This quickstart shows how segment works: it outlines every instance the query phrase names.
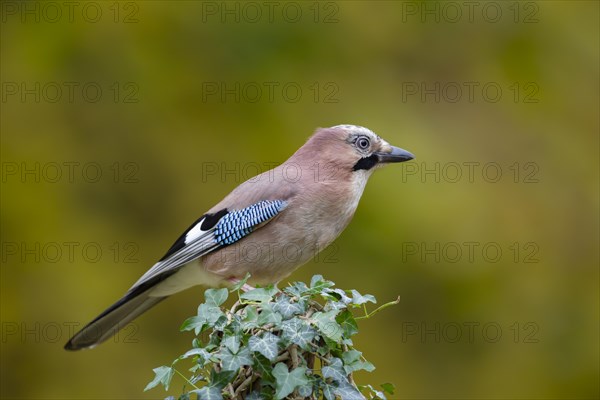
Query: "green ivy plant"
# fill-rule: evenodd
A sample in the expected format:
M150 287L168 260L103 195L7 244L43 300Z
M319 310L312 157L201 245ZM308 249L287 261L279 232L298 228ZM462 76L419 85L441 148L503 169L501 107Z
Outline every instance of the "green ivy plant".
M341 290L320 275L315 275L308 286L302 282L296 282L281 290L271 286L240 292L249 276L230 289L209 289L205 291L205 302L198 307L197 315L189 318L182 324L181 331L195 331L191 349L173 361L171 365L154 368L155 377L144 390L148 390L162 384L167 391L176 373L185 381L183 392L177 399L184 400L195 397L202 400L241 399L251 400L260 399L385 399L385 393L393 394L393 385L383 383L381 392L370 385L356 385L352 373L359 370L373 371L375 367L354 347L351 337L358 332L357 320L368 318L385 308L398 303L399 299L385 304L368 313L367 304L377 302L373 295L362 295L355 290ZM230 293L237 293L237 299L230 309L222 307ZM190 376L184 374L179 366L183 360L191 361ZM357 309L363 314L355 317Z

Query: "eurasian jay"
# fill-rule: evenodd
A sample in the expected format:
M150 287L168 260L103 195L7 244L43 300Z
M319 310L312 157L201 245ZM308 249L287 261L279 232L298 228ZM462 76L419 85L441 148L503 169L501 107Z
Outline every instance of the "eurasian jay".
M65 346L68 351L93 347L113 336L116 332L141 314L169 296L196 285L215 287L230 285L250 274L249 285L277 283L334 241L347 226L354 214L368 179L375 169L388 163L409 161L415 157L408 151L392 146L367 128L351 125L339 125L318 130L284 163L244 182L192 224L175 242L161 259L140 278L119 300L73 336Z

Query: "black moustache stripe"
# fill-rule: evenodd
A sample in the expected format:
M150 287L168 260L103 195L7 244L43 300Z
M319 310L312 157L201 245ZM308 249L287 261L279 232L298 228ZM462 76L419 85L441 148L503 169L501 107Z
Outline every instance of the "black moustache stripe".
M377 155L373 154L369 156L361 158L353 167L353 171L362 170L368 170L372 168L378 163L378 159Z

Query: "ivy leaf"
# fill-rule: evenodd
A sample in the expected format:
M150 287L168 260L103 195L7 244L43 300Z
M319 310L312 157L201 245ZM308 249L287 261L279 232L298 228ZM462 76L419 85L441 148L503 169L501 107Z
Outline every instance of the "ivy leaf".
M362 354L361 352L354 349L352 349L347 351L342 354L342 359L344 363L344 365L348 365L356 362L359 361Z
M375 368L373 364L365 360L364 362L361 358L362 353L356 350L352 349L343 353L342 358L344 362L344 369L347 375L358 370L365 370L369 372L373 371Z
M323 390L323 392L325 399L330 400L335 400L336 398L335 391L336 389L337 388L330 384L324 383Z
M349 383L340 384L336 389L334 389L335 394L342 399L347 400L365 400L365 398L354 386Z
M370 385L359 385L359 389L363 392L368 391L369 397L371 399L386 400L386 397L383 392L379 391L375 389Z
M290 286L284 289L284 293L285 292L293 297L296 297L301 298L309 289L304 282L295 282Z
M319 290L319 292L323 291L324 289L329 288L334 286L334 283L331 281L325 280L322 275L315 275L311 278L310 287L312 289Z
M343 365L341 359L334 357L330 359L330 364L322 368L322 373L324 378L330 378L337 383L340 384L348 383L348 380L343 369Z
M196 393L199 399L204 400L223 400L222 393L223 388L237 375L237 371L225 371L217 372L213 369L211 372L210 380L210 384L198 390L195 390L190 393Z
M229 289L210 289L205 292L205 302L198 307L197 315L186 320L182 326L182 330L195 330L198 336L192 340L192 348L176 359L170 367L163 366L154 370L155 376L145 390L161 385L168 389L174 375L177 362L186 359L194 364L189 370L192 375L187 382L204 387L192 391L188 388L179 396L178 400L188 400L196 394L200 400L223 400L225 386L233 381L238 375L241 367L249 365L260 378L260 385L247 388L243 396L249 399L283 399L293 393L302 398L316 397L331 400L385 399L385 393L374 389L371 385L360 386L360 391L348 378L349 374L361 370L371 371L375 367L363 358L361 353L353 348L351 337L359 331L351 307L362 307L368 302L376 303L372 295L361 295L357 290L345 291L334 287L334 283L326 280L320 275L314 275L309 285L297 282L282 290L272 287L259 288L238 295L242 301L233 312L222 308L229 295ZM280 349L294 344L302 350L300 367L289 370L288 362L279 363L274 367ZM309 375L305 358L306 351L317 353L327 361ZM311 300L318 297L324 308L318 311L311 307L312 316L307 314ZM247 277L230 290L239 292ZM393 391L393 384L383 384L384 391ZM199 337L199 331L208 334L208 344L206 335ZM215 367L221 371L216 374Z
M304 291L303 295L308 295L312 296L314 295L321 294L329 288L334 286L334 283L323 278L322 275L314 275L311 280L310 285L310 289Z
M321 333L330 339L336 342L340 341L342 337L342 330L341 326L337 323L335 318L339 310L332 310L327 312L318 312L313 315L312 319L317 327Z
M205 302L208 306L217 307L223 304L226 300L228 296L228 291L225 287L220 289L207 289L205 292Z
M347 375L344 370L342 362L339 358L333 357L331 360L330 364L322 368L322 373L323 377L332 379L337 385L332 389L335 394L345 400L362 400L366 398L348 381Z
M224 315L220 308L215 306L211 306L207 304L201 304L198 308L198 312L197 316L204 319L209 325L213 325L217 322L220 317Z
M198 395L198 399L203 400L223 400L222 391L223 390L219 388L214 386L206 386L202 388L201 389L192 391L192 393L196 393Z
M250 350L246 347L243 347L236 353L231 352L228 348L223 348L219 353L223 370L228 371L238 371L243 365L252 365L252 359Z
M271 286L264 288L257 288L241 294L240 297L243 300L256 302L260 303L264 303L269 302L272 298L278 291L275 287Z
M228 335L223 338L221 342L221 347L225 347L235 354L239 351L240 345L240 339L238 336L234 335Z
M340 301L329 301L325 304L324 309L324 311L337 310L339 313L339 311L347 309L348 305Z
M296 314L300 314L305 311L304 307L300 304L296 302L291 302L288 296L279 296L279 297L273 306L273 311L278 313L282 315L286 320Z
M198 307L198 311L197 316L191 317L185 320L180 329L182 331L188 331L194 329L196 336L205 329L205 325L214 326L215 324L224 314L219 307L210 305L203 303Z
M359 370L364 370L368 372L373 372L371 371L375 370L375 366L370 362L365 360L360 360L350 365L346 366L345 365L345 369L348 374L352 373Z
M298 390L298 395L302 398L310 398L313 392L313 387L311 383L298 387L297 392Z
M288 370L287 366L283 363L278 363L273 370L273 375L276 380L276 390L275 397L278 399L283 399L291 393L299 386L307 385L309 381L306 375L306 367L300 367L293 369L291 373Z
M276 326L280 325L283 319L281 314L274 312L271 304L263 304L260 314L259 314L257 322L259 326L263 326L268 324L272 324Z
M332 297L346 305L350 303L352 300L352 298L348 296L344 290L337 288L331 289L329 288L323 291Z
M180 359L184 359L188 358L192 356L197 356L198 358L198 363L202 366L204 366L206 362L210 359L211 355L210 353L203 348L193 348L181 356Z
M275 379L272 374L273 368L272 363L266 358L260 354L255 355L255 361L253 365L254 370L258 372L261 376L261 378L263 385L270 385L275 387Z
M230 292L234 292L238 291L246 284L249 279L251 275L249 272L247 272L244 278L234 285L229 289Z
M186 331L195 330L196 335L203 331L204 326L206 322L205 318L201 318L197 316L193 316L188 318L187 318L180 327L180 331Z
M279 337L276 336L269 332L265 332L262 336L251 336L248 343L250 350L258 352L264 356L271 361L275 360L278 354L278 347Z
M315 330L301 320L297 318L293 318L286 321L281 325L282 331L282 337L292 343L298 345L302 349L308 349L308 344L315 338L316 334Z
M358 326L354 317L352 313L348 310L343 310L336 318L337 323L339 323L343 331L343 334L346 339L355 334L358 333Z
M367 302L376 303L376 300L374 296L368 294L364 295L362 295L357 291L353 289L351 290L352 296L352 303L355 305L361 305L367 303Z
M213 368L211 371L210 382L210 386L216 387L222 389L237 375L238 371L230 371L224 370L220 372L216 372Z
M155 376L153 380L145 387L144 392L155 387L161 383L165 388L165 390L168 390L171 381L175 371L172 367L163 366L153 369Z
M245 308L245 314L241 321L241 328L244 330L249 330L258 327L258 311L254 305L247 305Z
M323 276L319 274L320 275L314 275L311 279L310 283L310 287L311 289L316 287L319 284L324 281L324 280Z

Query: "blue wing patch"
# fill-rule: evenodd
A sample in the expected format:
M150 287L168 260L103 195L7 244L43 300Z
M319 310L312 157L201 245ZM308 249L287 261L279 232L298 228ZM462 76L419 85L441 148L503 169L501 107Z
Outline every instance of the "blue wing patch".
M129 292L140 290L139 287L145 288L151 281L164 279L184 265L224 246L232 244L250 233L259 226L277 215L287 206L287 202L280 200L264 200L256 203L240 210L229 211L225 208L213 214L205 214L184 232L169 250L166 255L149 270L130 288Z
M220 219L215 227L214 235L215 241L218 245L223 246L231 244L239 240L250 233L259 225L271 219L284 209L287 203L281 200L264 200L240 210L231 211Z

